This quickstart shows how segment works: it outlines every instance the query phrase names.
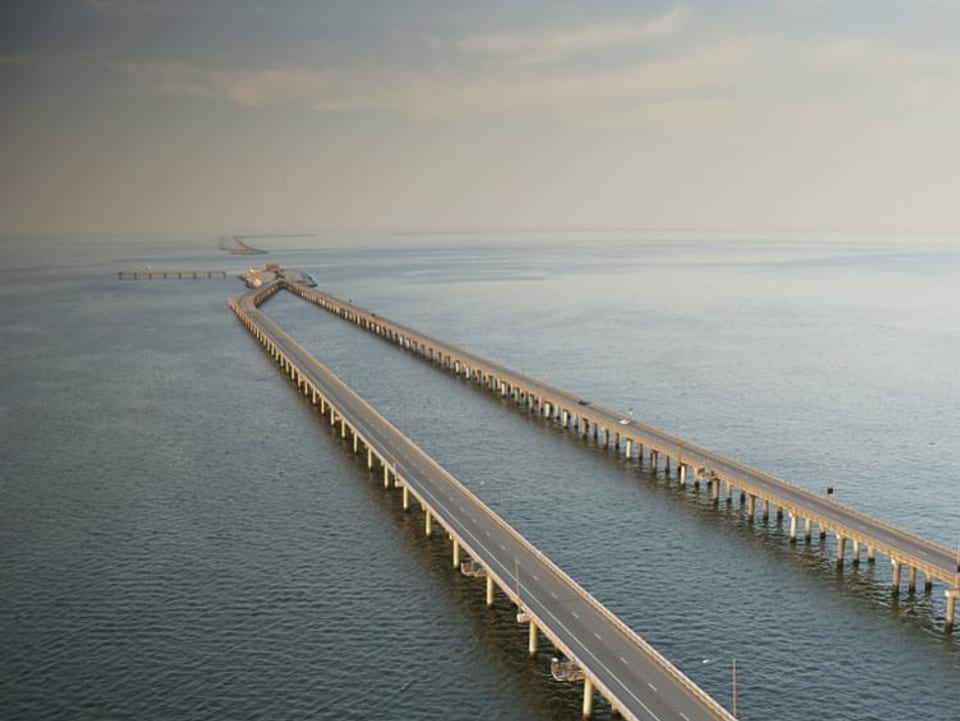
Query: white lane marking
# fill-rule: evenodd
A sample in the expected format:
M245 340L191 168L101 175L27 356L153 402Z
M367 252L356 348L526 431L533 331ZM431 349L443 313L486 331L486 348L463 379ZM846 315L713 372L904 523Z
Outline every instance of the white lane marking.
M492 533L488 530L485 531L486 536L491 537Z
M504 544L500 544L500 546L501 550L506 551L506 546Z
M679 712L679 715L686 721L690 721L689 717L684 713L683 712Z
M533 579L538 582L539 582L540 579L539 578L537 575L533 575Z
M655 692L659 691L658 690L657 687L652 684L649 681L647 685Z
M573 611L571 611L571 613L575 619L576 618L579 619L579 615L577 612Z
M550 593L551 597L555 599L555 600L559 598L558 597L556 593L551 591Z
M620 660L626 665L629 665L627 659L622 656L619 656Z
M602 640L602 638L600 634L596 632L593 632L594 637L598 639L598 640Z

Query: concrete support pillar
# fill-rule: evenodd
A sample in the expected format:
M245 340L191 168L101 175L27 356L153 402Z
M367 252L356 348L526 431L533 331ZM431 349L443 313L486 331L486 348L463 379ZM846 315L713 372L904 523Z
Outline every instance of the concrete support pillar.
M583 719L588 719L592 716L593 693L593 683L589 678L585 678L584 681L582 712Z
M528 655L532 657L536 656L538 643L538 630L536 624L531 620L528 625L529 626L528 633Z
M383 464L383 480L384 488L386 489L390 487L390 472L389 467L385 464Z
M748 516L751 521L754 519L755 513L756 496L750 493L748 500L747 510Z
M346 425L345 421L341 416L340 420L341 426L341 438L345 439L347 434Z
M373 454L372 449L368 447L367 452L367 463L368 469L373 469Z
M402 489L402 507L404 511L409 511L410 506L409 501L409 491L408 487L404 482Z
M353 449L354 453L358 453L359 449L359 438L355 431L354 430L353 437Z
M811 540L812 536L812 520L806 517L804 525L804 534L805 540L808 544Z
M720 487L720 479L715 479L710 483L711 499L715 505L719 503Z
M334 426L336 422L336 414L332 407L331 406L329 418L330 416L330 426Z
M932 589L933 583L933 579L932 575L928 572L924 571L924 590L929 593Z
M895 593L899 593L901 579L902 563L895 559L891 559L892 571L892 588Z
M949 632L952 631L954 624L954 618L956 602L957 597L960 596L960 589L949 589L945 591L946 602L945 623L945 631Z
M867 561L871 564L875 562L875 548L868 546L867 551Z
M911 593L915 592L916 588L917 570L915 566L910 566L908 570L908 591Z
M664 461L664 469L665 475L669 476L671 467L671 457L668 455L666 455Z
M567 427L568 423L568 419L569 415L567 411L563 410L561 414L561 424L563 427Z
M770 507L769 500L764 499L762 507L762 520L765 522L769 520L769 509Z
M625 443L625 457L628 459L632 459L633 451L633 447L632 449L633 442L631 439L627 439Z
M729 481L727 481L726 490L726 501L728 504L732 504L733 493L734 489L733 484Z
M685 488L686 482L687 466L684 464L679 464L679 485L681 488Z
M776 516L777 520L782 520L783 518L784 512L782 507L778 506Z
M650 455L650 463L652 470L656 473L658 469L659 461L659 452L655 450L651 450Z
M460 568L460 544L458 538L453 538L452 561L454 570Z
M852 555L851 562L853 566L858 566L860 562L860 542L857 540L852 540Z
M846 540L843 536L837 534L836 560L837 566L842 566L843 564L845 550Z
M432 515L429 509L424 509L425 521L425 536L428 538L432 536Z
M790 526L789 537L790 543L796 543L797 539L797 518L796 514L792 513L790 515Z
M486 603L487 607L492 607L494 600L494 591L495 587L493 579L490 575L487 575L486 580Z

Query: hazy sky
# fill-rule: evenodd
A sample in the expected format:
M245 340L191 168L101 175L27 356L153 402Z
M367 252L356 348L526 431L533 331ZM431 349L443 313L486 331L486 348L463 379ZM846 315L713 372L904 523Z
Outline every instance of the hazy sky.
M250 232L330 228L433 229L652 227L960 232L960 0L692 0L684 3L592 0L1 0L0 16L0 232Z

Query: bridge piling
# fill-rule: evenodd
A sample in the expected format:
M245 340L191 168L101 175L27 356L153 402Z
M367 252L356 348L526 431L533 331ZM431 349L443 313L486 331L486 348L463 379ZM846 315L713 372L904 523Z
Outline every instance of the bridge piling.
M486 605L488 608L493 606L494 600L494 591L495 587L493 578L488 574L486 578Z
M592 716L593 698L593 684L591 679L585 676L584 679L583 695L582 716L584 719L588 719Z
M945 591L946 602L945 623L945 631L949 632L953 631L956 600L959 595L960 597L960 589L954 588Z
M538 649L538 630L535 622L531 619L529 622L528 633L528 655L531 657L535 657Z
M425 522L425 536L429 539L432 535L432 515L429 508L425 508L424 510Z
M899 593L901 581L901 576L902 564L898 559L891 558L892 572L892 589L894 594Z

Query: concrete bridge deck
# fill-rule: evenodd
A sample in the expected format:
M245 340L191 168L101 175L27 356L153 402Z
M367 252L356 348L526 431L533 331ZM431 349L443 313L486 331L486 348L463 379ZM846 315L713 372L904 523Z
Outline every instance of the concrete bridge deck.
M459 566L462 552L471 556L471 575L482 575L486 580L487 606L492 605L497 588L518 606L518 622L527 624L530 655L536 654L539 635L545 636L583 671L583 715L590 716L596 689L624 718L648 721L735 720L731 715L490 509L321 364L257 307L288 283L279 280L230 300L230 307L308 399L328 418L332 426L339 424L342 439L352 438L354 452L366 451L368 468L380 464L386 488L392 484L403 492L403 509L409 509L411 495L423 509L425 534L433 534L435 524L445 529L452 542L453 567Z
M815 523L822 539L829 533L835 534L837 564L843 566L849 549L850 563L859 564L864 550L867 562L872 564L879 552L891 562L893 591L899 593L904 568L907 572L907 586L911 591L916 588L918 571L923 574L924 589L931 590L935 580L944 584L945 605L944 622L946 631L953 628L956 600L960 593L960 553L787 482L634 419L621 412L584 400L579 396L320 291L285 282L282 287L331 312L491 390L586 436L589 432L627 459L647 460L653 470L671 473L671 464L680 484L706 482L714 502L719 504L723 485L727 503L738 495L744 510L752 520L758 512L766 519L773 508L779 518L788 513L790 542L797 543L801 523L805 540L810 541Z

